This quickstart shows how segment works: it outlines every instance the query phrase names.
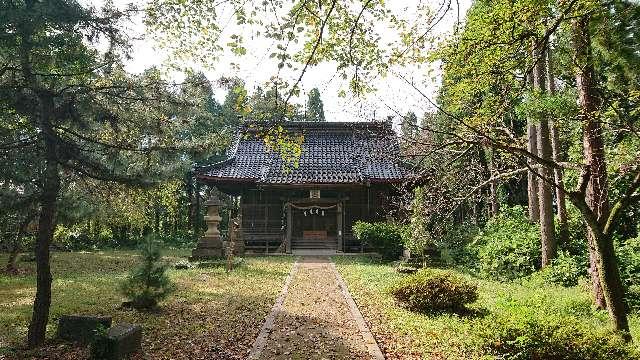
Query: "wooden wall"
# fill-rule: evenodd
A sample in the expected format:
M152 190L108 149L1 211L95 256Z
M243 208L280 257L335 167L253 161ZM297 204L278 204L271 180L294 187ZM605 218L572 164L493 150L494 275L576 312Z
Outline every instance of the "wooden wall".
M255 252L276 252L283 241L286 231L286 211L285 204L291 200L309 198L309 188L265 188L259 189L245 189L241 195L240 205L242 216L242 228L246 249ZM372 186L368 187L362 186L321 188L321 198L342 199L343 205L343 233L344 251L351 252L357 252L365 250L352 234L352 225L356 220L373 221L380 221L385 220L390 197L393 193L391 188L387 186Z

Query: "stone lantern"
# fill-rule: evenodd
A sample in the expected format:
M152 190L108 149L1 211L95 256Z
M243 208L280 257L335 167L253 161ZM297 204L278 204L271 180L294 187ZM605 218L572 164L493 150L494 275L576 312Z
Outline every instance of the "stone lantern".
M192 259L202 259L220 257L223 255L223 248L220 233L218 227L221 220L219 209L223 204L216 195L212 195L204 204L207 209L207 213L204 219L207 226L207 230L197 243L196 248L192 250Z

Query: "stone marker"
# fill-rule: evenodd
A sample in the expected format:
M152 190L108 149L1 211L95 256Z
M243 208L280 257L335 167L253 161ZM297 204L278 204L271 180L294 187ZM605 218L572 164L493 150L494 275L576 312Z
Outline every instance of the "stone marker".
M218 226L221 220L219 209L223 204L216 195L212 195L212 197L203 204L207 207L207 215L203 217L207 225L207 230L199 240L194 250L193 248L191 259L194 260L199 260L213 258L220 258L223 254L223 246Z
M128 355L137 352L141 350L142 330L141 326L124 323L120 323L110 328L105 336L99 339L94 344L91 352L93 358L100 359L119 360L124 358Z
M112 318L108 316L97 316L75 315L62 315L59 319L57 333L57 337L69 341L74 341L84 343L89 343L95 335L95 331L100 327L106 329L110 327L112 322Z

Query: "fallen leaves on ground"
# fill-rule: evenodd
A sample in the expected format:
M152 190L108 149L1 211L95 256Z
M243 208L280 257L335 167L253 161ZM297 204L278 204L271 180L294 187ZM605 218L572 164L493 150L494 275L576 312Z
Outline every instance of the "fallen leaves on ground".
M72 282L69 286L54 288L59 293L54 292L51 324L55 324L55 317L61 306L65 313L77 313L111 315L114 323L125 322L143 325L143 351L130 359L217 359L232 360L245 358L264 320L281 289L285 278L291 268L292 258L285 257L271 258L251 258L242 266L229 273L220 268L172 270L171 275L177 286L177 291L155 311L141 312L119 308L121 298L117 295L116 284L126 270L116 251L112 252L107 260L97 254L98 262L109 270L103 275L95 274L101 281L97 283L90 281L78 283ZM38 349L30 351L17 348L15 343L0 350L0 359L85 359L89 356L86 348L50 339L46 345ZM58 280L75 279L81 274L68 271ZM20 297L19 293L30 287L25 283L16 288L16 299ZM88 292L78 291L88 284L99 288ZM3 296L11 300L12 293L5 292ZM99 266L90 267L99 273ZM113 260L116 264L110 263L109 259ZM72 297L74 302L68 303Z

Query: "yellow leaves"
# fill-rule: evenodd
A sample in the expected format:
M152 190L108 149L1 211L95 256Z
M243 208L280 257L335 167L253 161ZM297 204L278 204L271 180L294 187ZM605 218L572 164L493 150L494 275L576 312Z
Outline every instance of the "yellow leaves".
M275 128L270 128L261 136L268 150L278 152L283 161L282 168L283 172L289 172L292 168L297 168L299 165L299 161L302 151L302 145L304 141L304 136L301 132L296 134L287 131L280 125Z

